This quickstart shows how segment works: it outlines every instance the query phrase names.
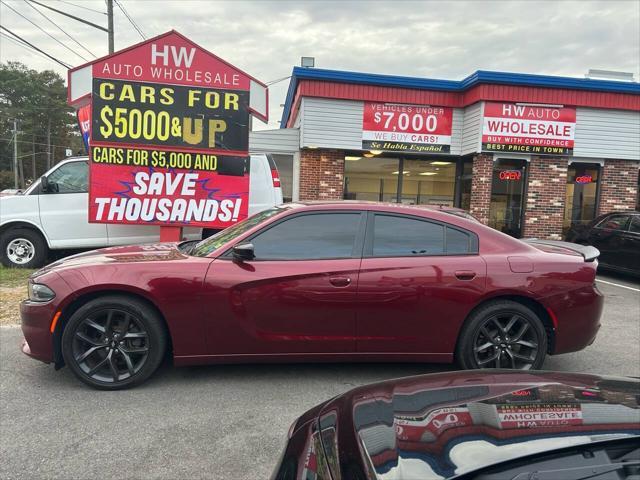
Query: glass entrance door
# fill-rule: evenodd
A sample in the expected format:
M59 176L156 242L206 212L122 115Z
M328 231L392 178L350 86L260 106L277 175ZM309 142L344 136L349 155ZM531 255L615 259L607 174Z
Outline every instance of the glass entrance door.
M494 162L492 180L489 226L517 238L522 236L523 207L527 162L523 160L509 159L499 159Z
M578 225L582 226L587 224L596 217L597 194L599 182L600 165L596 164L588 164L574 163L568 167L563 233L565 235L571 227Z

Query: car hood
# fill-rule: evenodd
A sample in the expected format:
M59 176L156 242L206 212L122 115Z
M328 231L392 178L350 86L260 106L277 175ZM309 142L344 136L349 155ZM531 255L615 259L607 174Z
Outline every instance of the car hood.
M70 256L52 263L39 270L32 275L35 277L55 269L57 271L74 267L83 266L94 266L102 264L142 262L152 262L177 261L190 258L178 250L178 243L158 243L154 244L149 244L125 246L112 247L89 251Z
M640 434L640 382L636 379L545 372L475 371L418 376L362 387L335 398L324 406L319 413L320 436L327 451L340 451L340 460L333 465L359 463L370 478L389 479L420 478L446 479L515 458L593 441ZM330 447L331 439L335 440L334 449Z

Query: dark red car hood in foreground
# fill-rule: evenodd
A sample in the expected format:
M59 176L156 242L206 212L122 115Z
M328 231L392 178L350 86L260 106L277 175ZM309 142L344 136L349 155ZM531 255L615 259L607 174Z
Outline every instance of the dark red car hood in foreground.
M290 439L274 478L357 479L448 479L520 457L598 441L640 436L640 380L568 373L485 371L445 373L412 377L356 388L304 414L292 428Z
M123 263L153 261L170 261L189 258L188 256L181 253L178 248L178 243L157 243L153 244L147 244L123 246L111 247L88 251L70 256L52 263L35 272L34 276L40 275L54 269L58 271L72 267L96 265L103 265L116 262Z

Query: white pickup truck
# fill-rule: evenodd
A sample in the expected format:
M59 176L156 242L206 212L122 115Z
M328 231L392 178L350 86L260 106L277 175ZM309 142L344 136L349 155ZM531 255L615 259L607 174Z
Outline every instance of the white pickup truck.
M88 223L88 157L78 157L65 160L55 166L22 193L15 195L0 197L0 262L9 267L33 268L45 264L50 250L63 249L82 249L139 243L155 242L159 241L159 226L150 226ZM251 154L250 166L249 215L282 203L283 199L277 168L272 158L265 154ZM204 235L201 228L184 228L184 239L199 239ZM212 232L204 230L205 237ZM44 176L46 187L42 188Z

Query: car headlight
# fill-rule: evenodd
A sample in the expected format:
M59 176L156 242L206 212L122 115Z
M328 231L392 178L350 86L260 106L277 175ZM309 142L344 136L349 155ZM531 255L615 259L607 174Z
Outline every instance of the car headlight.
M45 285L36 283L29 282L28 287L28 296L29 300L36 302L46 302L52 300L55 296L55 292Z

